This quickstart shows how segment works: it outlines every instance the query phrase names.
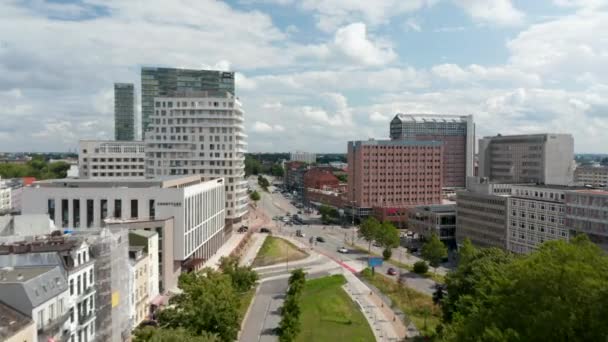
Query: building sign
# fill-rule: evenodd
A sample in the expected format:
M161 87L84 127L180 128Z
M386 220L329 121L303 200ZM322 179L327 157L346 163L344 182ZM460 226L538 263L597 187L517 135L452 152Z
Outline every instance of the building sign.
M181 207L182 203L180 202L160 202L155 205L160 206L166 206Z

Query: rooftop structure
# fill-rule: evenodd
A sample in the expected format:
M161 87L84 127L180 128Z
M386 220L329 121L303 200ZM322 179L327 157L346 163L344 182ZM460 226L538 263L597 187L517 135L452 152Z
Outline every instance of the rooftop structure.
M145 144L141 141L114 141L92 140L79 140L79 148L78 173L80 178L89 179L141 178L144 178L144 172Z
M26 315L1 302L0 303L0 327L0 340L12 342L23 342L21 341L31 342L36 339L36 331L34 327L34 323L32 319Z

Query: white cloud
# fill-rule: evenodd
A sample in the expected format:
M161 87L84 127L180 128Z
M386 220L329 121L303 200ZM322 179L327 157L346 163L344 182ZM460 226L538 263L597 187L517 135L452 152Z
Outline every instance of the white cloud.
M453 0L462 8L474 19L486 23L508 26L516 25L520 25L524 22L525 14L521 11L515 8L510 0Z
M379 42L374 42L369 39L367 35L366 26L364 23L354 23L340 28L336 33L334 39L335 46L345 55L351 59L366 65L382 65L394 60L397 56L391 47L384 45Z
M421 32L422 30L421 24L420 23L418 19L414 18L409 18L405 21L404 26L404 30L407 31L412 31Z
M246 77L243 73L237 72L235 74L235 82L241 90L252 90L256 89L257 85L255 81L250 78Z
M265 103L261 106L264 108L269 109L281 109L282 107L282 106L281 102L272 102L270 103Z
M278 132L282 132L286 129L281 125L277 124L275 125L271 125L267 123L259 121L256 121L252 127L252 130L257 133L267 133Z
M608 5L608 0L553 0L553 3L558 6L561 7L582 8L593 9L604 7Z
M527 73L510 66L501 66L489 67L473 64L463 68L455 64L442 64L431 67L433 74L441 79L454 83L469 83L492 82L496 84L503 84L508 86L519 85L537 86L541 84L541 79L538 75L528 72Z
M390 117L386 115L382 114L378 112L373 112L370 116L370 121L380 123L388 123L388 122L390 119Z

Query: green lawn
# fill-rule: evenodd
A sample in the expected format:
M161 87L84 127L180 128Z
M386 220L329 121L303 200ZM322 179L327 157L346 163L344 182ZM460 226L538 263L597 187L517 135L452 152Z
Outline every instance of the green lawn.
M295 341L300 342L306 342L313 341L318 342L375 341L373 333L358 306L341 287L346 281L341 274L307 281L301 296L300 304L301 310L301 331Z
M288 261L295 261L305 258L309 255L297 247L287 240L271 236L267 236L256 257L251 266L255 267L271 265Z
M243 321L245 313L246 313L252 301L256 291L256 286L254 285L250 290L240 295L240 300L239 315L241 322Z
M366 269L361 273L367 281L368 281L391 299L394 305L398 306L414 324L420 330L423 335L431 336L435 335L435 330L441 319L441 309L433 303L432 297L419 292L405 286L400 286L394 281L380 274L372 276L370 270ZM409 325L409 321L404 323Z

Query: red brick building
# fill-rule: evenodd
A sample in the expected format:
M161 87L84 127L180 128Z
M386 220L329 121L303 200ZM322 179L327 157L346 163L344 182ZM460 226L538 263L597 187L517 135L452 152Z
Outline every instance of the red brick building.
M340 182L338 178L330 171L326 169L316 168L312 168L305 173L303 177L304 188L325 189L334 189L338 188Z
M435 141L377 140L348 142L348 206L354 204L357 211L357 216L369 216L373 207L386 208L405 208L418 205L441 203L441 197L443 181L442 174L443 143Z

